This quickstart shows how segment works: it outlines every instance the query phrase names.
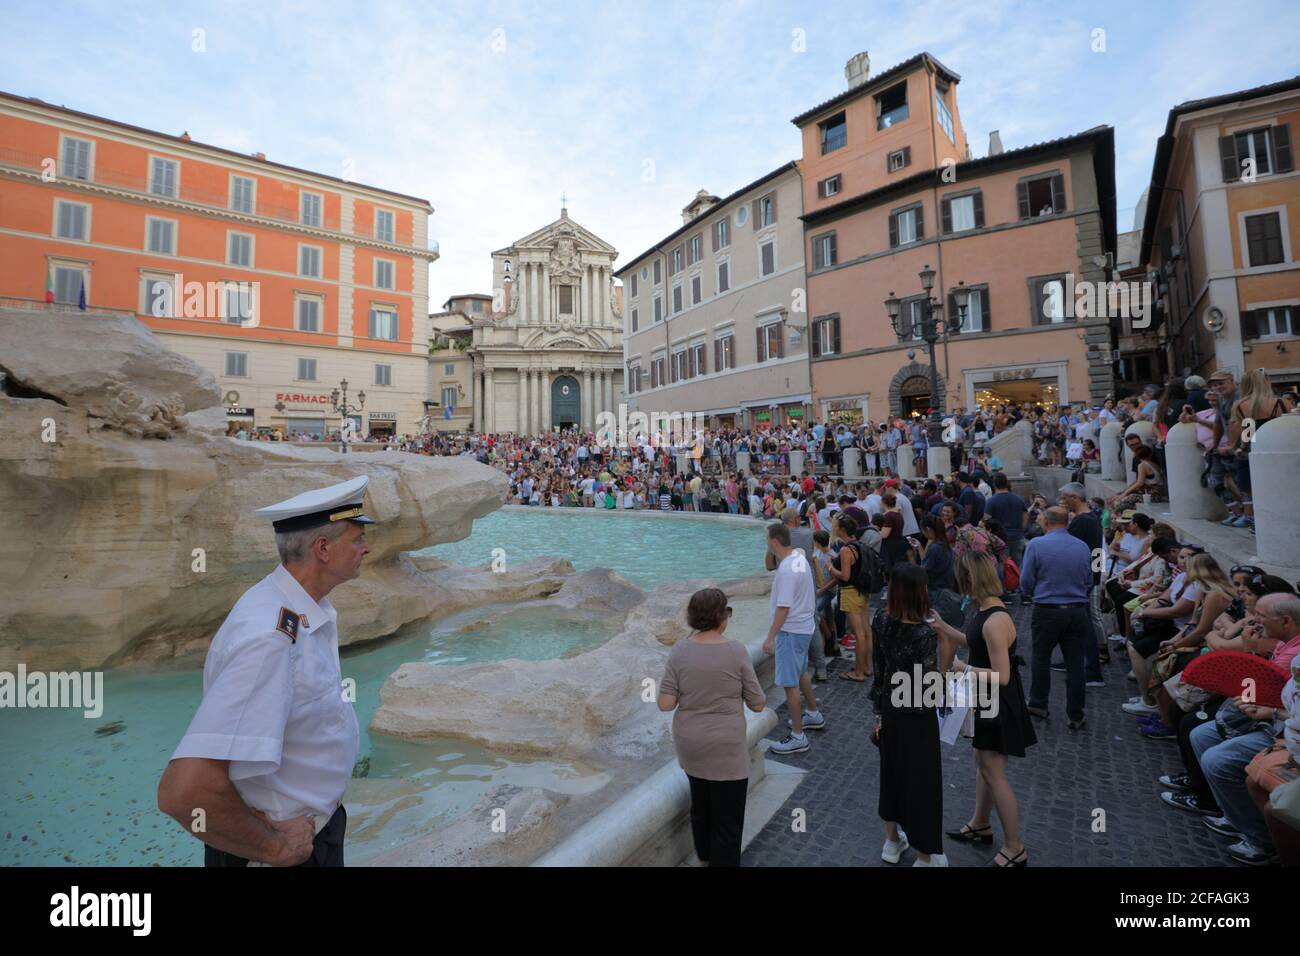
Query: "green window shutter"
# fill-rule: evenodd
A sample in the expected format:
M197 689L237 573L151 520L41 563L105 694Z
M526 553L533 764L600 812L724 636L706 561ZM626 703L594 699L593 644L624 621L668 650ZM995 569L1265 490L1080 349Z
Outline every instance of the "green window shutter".
M1017 184L1018 197L1019 217L1022 221L1031 218L1032 212L1030 208L1028 185L1025 181Z
M1230 135L1219 138L1220 153L1222 173L1225 183L1238 181L1240 175L1240 166L1237 155L1235 137Z
M897 214L890 214L888 222L889 224L889 244L892 249L898 246L898 233Z
M951 200L945 197L941 201L941 228L942 234L950 234L953 230L951 210Z
M974 215L976 228L983 228L985 224L984 211L984 207L982 197L982 191L974 193Z
M982 324L981 331L989 331L991 327L990 322L989 289L986 287L979 290L979 294L981 298L981 305L982 309L981 320Z
M1067 210L1064 187L1064 179L1063 175L1058 173L1052 176L1051 179L1054 212L1059 214Z
M1292 152L1289 134L1289 124L1277 124L1271 130L1273 172L1290 172L1293 168Z

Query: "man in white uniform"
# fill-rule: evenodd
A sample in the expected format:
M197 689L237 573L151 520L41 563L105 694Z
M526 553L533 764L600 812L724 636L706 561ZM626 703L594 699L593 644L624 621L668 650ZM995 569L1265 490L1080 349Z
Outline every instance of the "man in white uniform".
M361 507L369 478L362 476L261 509L256 513L273 521L281 564L240 598L215 636L205 662L203 700L160 781L157 805L205 843L205 866L342 866L346 816L341 800L359 751L359 728L352 704L344 699L338 649L337 612L325 596L339 584L357 577L367 549L363 527L371 522Z

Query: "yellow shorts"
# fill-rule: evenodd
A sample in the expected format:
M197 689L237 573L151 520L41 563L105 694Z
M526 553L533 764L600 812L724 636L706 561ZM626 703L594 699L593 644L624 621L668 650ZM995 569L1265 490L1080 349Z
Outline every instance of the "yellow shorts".
M855 587L847 586L841 586L839 593L841 611L847 614L866 612L868 608L868 600Z

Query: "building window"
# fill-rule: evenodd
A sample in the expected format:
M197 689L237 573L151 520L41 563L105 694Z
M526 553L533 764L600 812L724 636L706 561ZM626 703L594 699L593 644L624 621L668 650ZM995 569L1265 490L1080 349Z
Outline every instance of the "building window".
M253 318L254 307L253 284L242 282L225 282L223 286L223 318L227 324L240 324Z
M680 313L683 309L682 288L680 285L675 285L672 290L673 314Z
M639 367L630 364L626 366L625 375L625 380L627 384L626 390L629 394L633 394L639 390Z
M177 313L175 307L175 281L174 277L150 275L146 274L142 279L143 291L142 313L154 317L175 317Z
M951 142L955 145L955 134L953 120L952 116L942 96L940 91L936 88L935 97L938 119L941 127Z
M247 377L248 373L247 369L248 365L248 353L238 352L227 352L225 355L225 375L232 377Z
M1294 168L1288 124L1283 123L1272 126L1243 131L1220 138L1220 149L1224 182L1234 182L1240 179L1245 171L1242 166L1249 160L1252 164L1255 176L1289 172Z
M633 298L637 297L638 293L638 278L635 272L629 276L630 293L630 297Z
M821 181L818 185L818 193L821 198L828 198L839 194L841 190L841 175L837 174Z
M630 311L631 325L631 331L636 332L639 326L638 315L638 307L632 307Z
M706 346L704 342L702 341L692 345L689 351L689 363L690 377L702 376L707 374Z
M659 285L662 280L662 272L660 260L656 258L653 263L653 281L655 285Z
M730 244L730 221L729 217L724 217L715 224L715 251L728 247Z
M1247 245L1247 255L1249 267L1272 265L1284 262L1285 258L1280 214L1276 211L1263 214L1244 216Z
M254 213L255 203L255 179L236 175L231 176L231 188L230 209L234 211L250 214Z
M671 379L674 383L688 378L688 372L687 351L683 349L673 353L672 357L671 374Z
M296 302L296 326L299 331L310 332L320 332L320 311L321 303L319 299L311 298L299 298Z
M374 263L375 279L374 283L375 287L383 289L394 289L394 262L387 260L376 259Z
M688 263L693 265L701 260L702 256L702 235L695 235L689 241L689 248Z
M760 244L760 272L762 276L768 276L774 273L776 268L775 251L775 241L771 241Z
M376 364L374 367L374 384L381 386L391 386L392 382L392 369L391 365L385 364Z
M1297 306L1287 305L1248 310L1241 312L1243 339L1255 339L1269 337L1288 337L1300 334L1300 316L1297 316Z
M916 297L900 302L900 332L899 341L918 341L922 339L922 328L924 316L925 297Z
M840 318L838 314L818 318L814 322L814 333L812 339L812 349L814 357L840 353Z
M228 233L228 265L239 266L251 268L253 261L253 236L246 234L232 232Z
M398 314L390 309L378 308L372 308L369 313L369 337L373 339L379 339L397 341Z
M835 232L829 232L812 238L814 269L823 269L837 264L837 237Z
M959 333L973 333L989 330L989 293L987 285L969 288L967 309ZM948 306L949 314L954 316L958 314L955 298L950 291L948 299Z
M319 278L321 274L321 249L318 247L302 245L299 251L299 274L305 277Z
M756 330L757 348L757 361L762 362L785 356L781 322L780 321L760 327Z
M455 375L455 363L450 363L448 364L444 364L444 375L449 376Z
M1024 220L1066 211L1063 174L1053 173L1018 182L1019 219Z
M729 291L730 286L729 281L729 261L723 261L718 264L717 269L717 289L719 294Z
M1271 161L1271 140L1270 131L1268 127L1237 133L1234 136L1238 169L1241 169L1243 163L1248 159L1253 162L1256 175L1264 175L1273 172Z
M670 274L674 275L681 271L683 267L683 247L678 247L672 251L672 266Z
M908 118L907 91L907 85L904 81L876 95L877 128L882 130L891 127Z
M148 252L175 255L175 241L176 223L172 220L160 219L146 216L147 227L146 248Z
M659 357L651 360L651 388L657 388L666 384L665 369L665 365L666 361L664 357Z
M454 409L458 396L458 388L454 385L442 386L441 393L441 402L443 407Z
M1031 282L1032 310L1033 325L1060 324L1070 320L1068 305L1066 298L1066 277L1062 275L1037 278Z
M716 371L722 371L735 368L735 358L734 335L729 334L715 339L714 344L715 357L714 362Z
M65 178L87 181L91 179L92 150L93 142L66 136L63 141L61 161L61 175Z
M918 203L917 205L892 213L889 220L889 242L891 248L918 241L924 238L923 207Z
M394 242L394 215L391 211L380 209L375 209L375 239L379 241Z
M758 217L754 228L762 228L773 225L776 220L776 206L774 194L769 194L757 200Z
M662 301L660 297L656 296L653 300L654 323L658 323L661 322L663 318Z
M892 151L887 154L887 172L891 173L903 169L910 164L910 145L897 150Z
M845 114L842 112L819 124L821 151L824 155L844 147L847 142L847 127Z
M562 285L558 287L559 313L563 315L570 315L574 314L574 305L573 286Z
M945 197L941 202L942 231L946 234L980 228L985 226L982 192L977 192L961 196Z
M56 238L80 241L89 241L89 227L90 207L85 204L72 202L64 200L56 200Z
M177 197L178 161L157 157L151 157L149 191L154 194L173 198Z
M696 305L700 304L702 297L702 278L700 275L692 276L691 282L692 298L692 304Z
M55 302L61 304L78 305L80 301L86 282L86 274L84 269L78 267L54 266L54 288Z
M313 358L305 358L299 357L297 360L297 380L302 381L317 381L317 360Z
M302 225L320 228L322 221L322 207L323 201L321 195L307 192L302 192L300 198Z

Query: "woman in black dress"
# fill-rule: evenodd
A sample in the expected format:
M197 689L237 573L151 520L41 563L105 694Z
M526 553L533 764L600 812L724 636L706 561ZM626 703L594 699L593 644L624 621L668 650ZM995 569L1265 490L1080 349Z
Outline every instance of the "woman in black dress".
M873 736L879 743L881 771L878 813L885 822L886 838L881 859L896 864L910 845L916 848L920 857L913 866L948 866L942 851L942 784L939 732L934 694L924 695L927 681L942 687L938 636L931 624L926 573L914 564L898 564L889 583L887 606L878 612L873 625L875 681L870 693L877 719ZM905 679L895 682L895 674L903 674ZM923 683L917 686L918 673Z
M1028 865L1027 854L1020 837L1017 800L1006 774L1008 756L1024 757L1026 748L1038 742L1027 711L1019 670L1022 660L1017 656L1015 623L1001 600L1002 582L992 557L987 552L967 551L956 560L956 580L959 591L969 596L979 609L963 633L936 619L934 626L943 637L968 645L968 662L954 661L953 670L974 673L977 686L995 694L996 714L987 717L985 712L994 710L989 701L976 697L973 743L976 760L976 802L973 816L959 831L947 831L950 837L961 842L992 844L991 810L996 809L1003 828L1003 844L993 863L1000 867Z

